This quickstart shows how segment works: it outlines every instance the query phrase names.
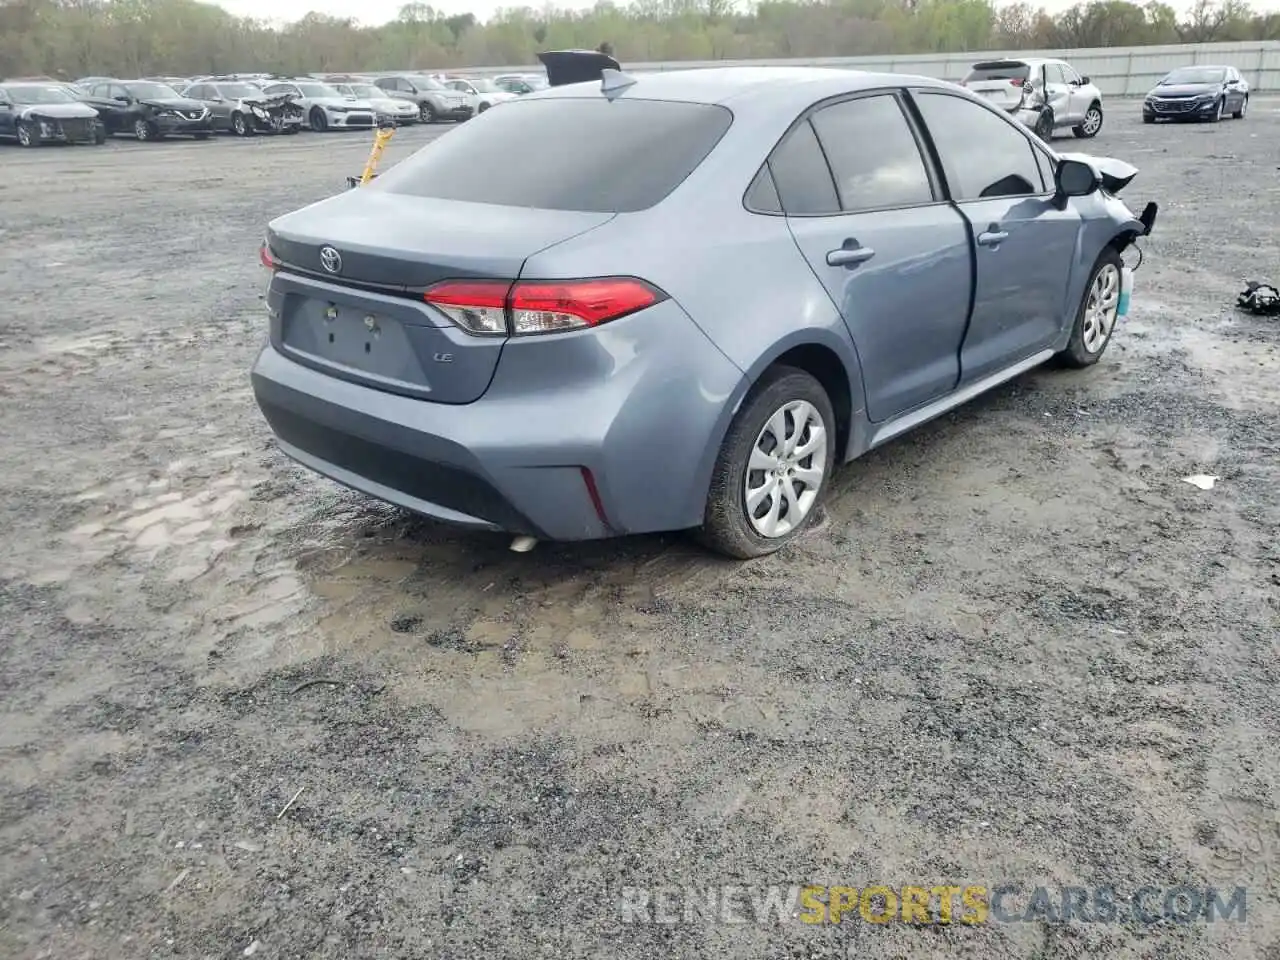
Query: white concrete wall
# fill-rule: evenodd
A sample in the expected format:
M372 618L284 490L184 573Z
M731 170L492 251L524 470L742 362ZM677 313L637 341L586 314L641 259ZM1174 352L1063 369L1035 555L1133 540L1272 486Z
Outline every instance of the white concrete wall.
M642 63L623 62L623 68L633 73L737 65L807 65L913 74L957 81L963 78L974 62L1010 56L1047 56L1066 60L1100 87L1104 94L1113 96L1142 95L1162 76L1176 67L1194 64L1219 64L1237 66L1255 92L1280 92L1280 41L1262 41L1113 48L1026 51L986 51L948 54L746 61L702 61ZM540 72L540 66L484 68L475 73Z

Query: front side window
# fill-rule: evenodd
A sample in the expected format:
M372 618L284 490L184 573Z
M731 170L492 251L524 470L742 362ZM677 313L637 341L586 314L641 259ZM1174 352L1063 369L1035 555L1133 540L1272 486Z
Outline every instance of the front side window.
M1030 139L1012 123L994 111L964 97L929 91L915 91L913 96L937 149L952 198L958 202L999 197L1039 195L1044 189Z

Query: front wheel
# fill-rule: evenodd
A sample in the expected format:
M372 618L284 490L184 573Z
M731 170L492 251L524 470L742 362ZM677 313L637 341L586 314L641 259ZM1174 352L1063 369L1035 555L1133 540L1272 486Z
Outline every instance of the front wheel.
M133 128L135 139L142 142L150 141L158 139L158 128L153 124L142 118L138 118L134 121Z
M253 131L244 114L238 112L234 112L231 118L231 127L232 131L236 136L243 137L249 136Z
M95 124L93 138L95 145L103 145L106 141L106 136L107 136L105 127L100 122Z
M1246 95L1242 100L1239 109L1232 113L1233 119L1244 119L1248 106L1248 96Z
M1101 358L1112 337L1117 317L1120 297L1122 260L1115 248L1108 246L1099 257L1091 273L1067 347L1056 357L1063 365L1079 369L1093 365Z
M1081 124L1073 128L1073 134L1078 138L1093 138L1099 133L1103 125L1103 114L1101 105L1096 102L1089 107Z
M328 122L326 114L318 107L313 107L309 116L309 121L311 130L318 133L325 132L328 128Z
M1219 98L1215 105L1213 112L1209 118L1209 122L1216 123L1220 122L1223 118L1225 107L1225 98Z
M425 124L434 123L438 121L438 114L434 107L428 102L424 102L420 105L419 114L420 121Z
M17 141L21 147L30 148L39 146L42 138L38 127L34 124L24 121L20 121L17 125L16 131Z
M735 418L722 445L713 472L702 526L698 530L699 539L710 549L736 559L748 559L773 553L797 537L812 520L835 462L835 416L830 399L820 383L807 372L782 365L769 370L754 387Z

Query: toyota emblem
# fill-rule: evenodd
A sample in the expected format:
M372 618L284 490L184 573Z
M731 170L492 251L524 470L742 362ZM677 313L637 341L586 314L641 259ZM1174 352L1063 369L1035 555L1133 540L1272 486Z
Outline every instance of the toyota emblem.
M342 260L341 256L337 250L331 246L324 246L319 250L321 264L325 271L332 274L336 274L341 271L342 264Z

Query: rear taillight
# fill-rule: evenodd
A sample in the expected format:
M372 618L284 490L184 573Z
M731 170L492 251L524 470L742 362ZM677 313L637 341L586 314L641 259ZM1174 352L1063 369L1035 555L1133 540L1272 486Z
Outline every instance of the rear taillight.
M260 248L260 263L265 267L269 269L274 270L278 268L279 262L275 260L268 246L264 243Z
M1025 84L1025 79L1021 78L1011 78L1009 81L1013 86L1017 87L1021 87Z
M444 281L425 292L424 300L439 309L463 329L478 335L512 334L519 335L547 333L598 326L665 300L667 295L645 281L627 277L560 281Z

